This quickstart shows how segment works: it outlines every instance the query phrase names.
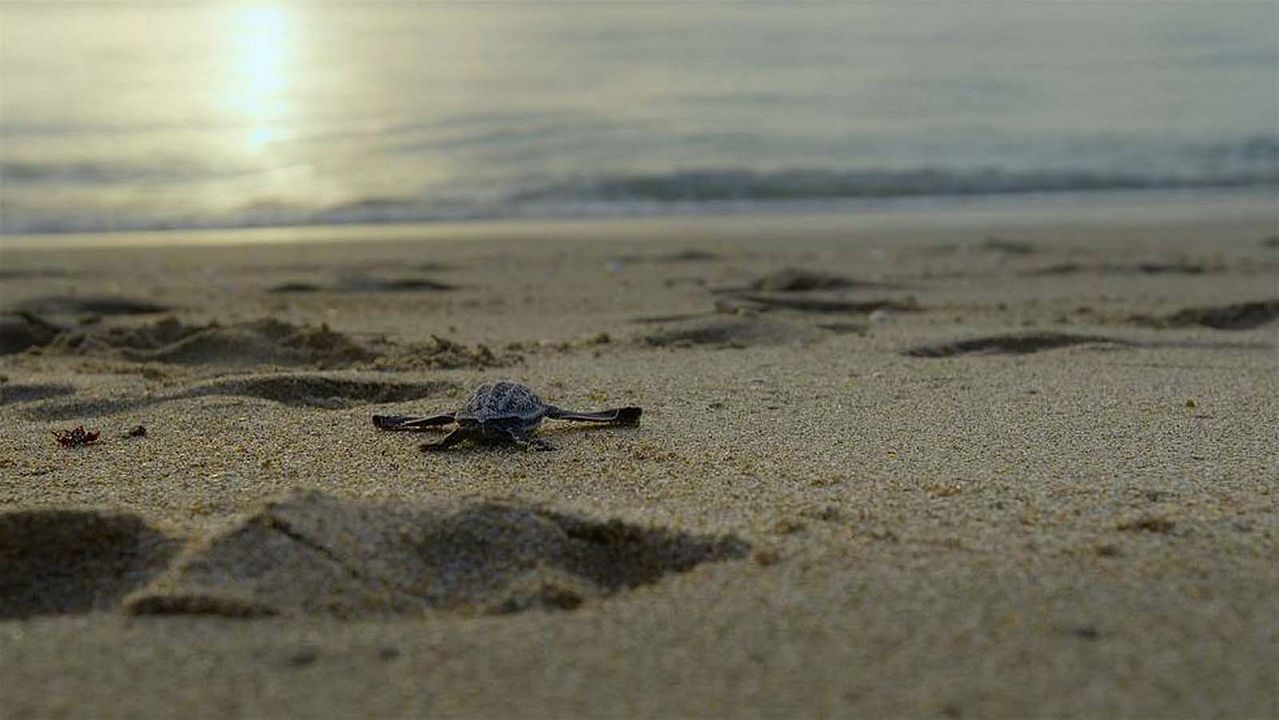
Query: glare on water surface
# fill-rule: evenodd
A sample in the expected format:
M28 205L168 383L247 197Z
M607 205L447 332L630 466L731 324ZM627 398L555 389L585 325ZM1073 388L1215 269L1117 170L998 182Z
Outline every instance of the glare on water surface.
M234 70L225 92L226 105L241 116L247 130L246 139L249 150L261 150L282 134L288 108L286 94L291 84L289 54L291 47L291 18L287 9L278 5L258 5L234 8L229 11L228 33L234 48Z

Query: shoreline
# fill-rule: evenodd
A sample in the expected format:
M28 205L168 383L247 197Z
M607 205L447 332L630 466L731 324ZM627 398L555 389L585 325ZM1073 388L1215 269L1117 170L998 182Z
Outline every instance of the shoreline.
M905 231L918 228L1024 227L1037 225L1070 226L1238 221L1273 221L1279 232L1279 188L1250 188L1213 191L1126 191L1001 195L949 198L910 198L874 201L852 209L843 206L782 208L760 207L739 212L701 212L568 218L544 217L486 219L464 221L360 223L307 226L236 227L23 234L0 234L0 251L55 250L95 247L248 245L409 239L474 238L544 239L555 237L581 237L604 230L600 237L641 236L659 231L783 233L816 229L863 229L869 231Z

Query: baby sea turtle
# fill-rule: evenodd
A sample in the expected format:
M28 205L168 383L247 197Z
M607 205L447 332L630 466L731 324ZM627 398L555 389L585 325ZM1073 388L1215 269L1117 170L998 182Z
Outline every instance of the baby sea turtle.
M564 410L543 402L525 385L507 380L480 386L459 411L431 416L399 416L373 415L373 423L378 429L394 431L422 431L434 426L456 423L458 428L438 442L422 444L421 451L444 450L467 439L518 444L540 450L555 449L549 442L531 437L544 418L603 423L637 424L643 410L638 407L626 407L595 412L579 412Z

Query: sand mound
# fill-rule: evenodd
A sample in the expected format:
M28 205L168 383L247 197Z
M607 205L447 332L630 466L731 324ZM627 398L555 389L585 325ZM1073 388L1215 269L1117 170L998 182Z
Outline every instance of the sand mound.
M130 591L144 584L161 569L177 547L174 541L134 516L82 511L53 510L0 513L0 618L20 618L34 615L80 613L113 608Z
M778 319L745 315L741 316L721 316L694 319L676 323L641 338L642 343L656 347L706 345L737 347L768 345L803 344L821 339L821 332L814 328Z
M19 384L1 383L0 388L0 405L34 401L76 393L75 387L67 384Z
M389 403L415 400L439 395L456 386L445 382L388 382L299 374L277 374L252 377L227 379L195 387L164 399L210 395L229 395L261 398L292 406L302 406L334 409L363 404Z
M1243 330L1256 328L1279 319L1279 299L1211 307L1189 308L1161 318L1155 318L1140 316L1134 319L1139 322L1160 327L1173 327L1204 326L1221 330Z
M89 296L85 297L67 296L50 296L31 299L19 304L18 310L32 313L52 315L95 315L110 316L148 314L167 312L172 309L155 303L114 296Z
M322 327L300 327L270 319L230 324L188 325L171 317L139 326L99 328L69 331L58 337L50 346L51 351L87 355L109 355L137 361L157 361L181 364L218 364L237 365L270 364L293 365L306 364L328 367L345 366L374 359L375 354L344 335Z
M913 357L937 358L969 354L1027 354L1076 345L1089 344L1130 345L1126 341L1105 337L1049 332L1036 332L974 338L946 343L920 345L906 350L902 354Z
M62 329L30 313L21 312L0 314L0 355L18 353L33 347L45 345L53 341Z
M704 538L610 521L602 523L511 503L477 502L416 509L355 504L312 492L300 492L268 505L225 532L189 546L168 571L126 601L125 610L134 614L211 614L240 617L293 613L322 613L345 617L424 612L431 609L500 613L536 608L571 609L592 597L602 597L660 579L666 573L687 571L700 563L743 556L748 546L732 538Z

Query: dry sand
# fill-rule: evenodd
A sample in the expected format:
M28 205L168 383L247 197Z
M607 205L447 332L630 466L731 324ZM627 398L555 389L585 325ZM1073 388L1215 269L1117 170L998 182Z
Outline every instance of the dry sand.
M300 230L129 237L111 247L41 250L10 240L0 259L0 716L25 717L992 717L1279 717L1279 253L1272 200L1201 211L1025 213L783 217L326 230L313 242ZM639 428L544 425L558 452L464 446L436 455L416 451L424 436L377 432L369 415L455 409L477 383L515 378L564 407L644 406ZM83 425L102 434L92 447L62 448L49 433Z

